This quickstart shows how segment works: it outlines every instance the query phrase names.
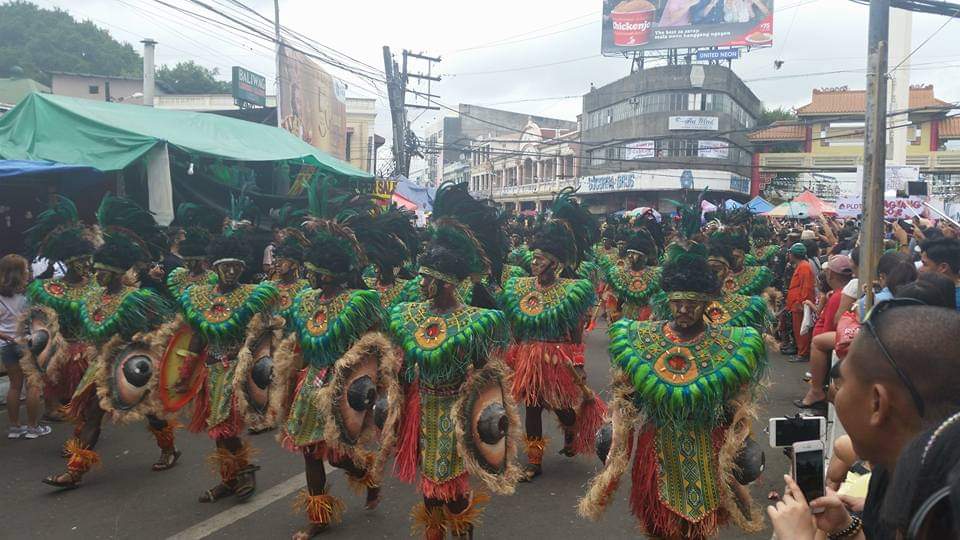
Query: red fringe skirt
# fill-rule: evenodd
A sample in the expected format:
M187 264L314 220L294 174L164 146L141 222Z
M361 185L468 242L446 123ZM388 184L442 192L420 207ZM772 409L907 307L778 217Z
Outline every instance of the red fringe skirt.
M513 373L512 393L515 400L529 406L543 406L555 410L578 408L583 400L583 393L578 383L579 374L573 368L584 364L584 345L561 342L527 341L512 345L508 350L506 360Z

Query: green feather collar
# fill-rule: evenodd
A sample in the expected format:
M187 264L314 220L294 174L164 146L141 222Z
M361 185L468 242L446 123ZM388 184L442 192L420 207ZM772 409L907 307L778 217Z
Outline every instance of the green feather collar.
M372 328L381 325L385 318L378 293L368 290L356 290L346 291L332 299L323 302L321 290L307 289L296 296L289 311L289 316L293 327L296 332L304 358L314 367L327 367L332 365L364 334Z
M244 338L247 325L255 314L272 311L279 298L279 294L272 282L264 282L257 285L242 284L226 295L219 294L216 290L216 285L208 284L197 284L186 289L180 298L180 305L188 323L210 343L217 345L238 343Z
M542 290L537 286L536 278L532 277L510 279L505 285L501 294L500 302L510 322L515 339L519 341L534 340L551 340L564 339L582 323L582 319L594 303L595 295L592 283L588 280L559 279L554 285Z
M634 402L659 425L669 425L680 428L696 425L705 426L714 425L722 414L725 402L738 394L744 385L755 383L761 376L766 363L765 345L762 337L755 329L708 325L703 335L691 344L672 340L666 335L664 322L643 322L620 320L611 326L609 351L612 364L629 376L635 391Z
M740 273L735 275L731 273L724 282L723 287L723 292L734 293L749 296L761 294L765 288L769 286L773 279L773 273L767 266L745 266Z
M660 291L660 280L662 272L662 267L646 267L638 274L633 274L629 269L615 265L607 267L605 280L619 300L639 306L645 306L650 298Z
M179 298L189 286L200 283L212 284L216 284L218 279L217 274L211 271L206 271L198 276L192 276L186 267L179 267L172 270L167 277L166 282L167 289L174 298Z
M405 379L411 382L419 369L419 378L431 387L460 383L475 359L487 359L495 349L504 349L509 341L509 328L503 312L466 306L450 313L434 313L428 302L400 303L390 311L390 330L393 340L404 350Z
M129 338L135 333L148 330L157 325L163 320L169 318L173 310L166 300L150 289L140 289L126 286L121 292L115 295L108 295L104 292L89 296L80 308L80 319L84 336L97 344L104 343L116 334Z

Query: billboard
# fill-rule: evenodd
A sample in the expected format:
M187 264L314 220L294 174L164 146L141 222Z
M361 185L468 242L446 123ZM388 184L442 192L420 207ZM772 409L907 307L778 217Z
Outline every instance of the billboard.
M232 66L232 94L236 103L240 106L248 105L264 107L266 103L266 77L247 70L238 66Z
M753 46L771 46L773 37L773 0L603 0L601 53L615 55L635 51L680 48Z
M283 127L303 140L333 157L344 160L346 149L346 87L342 82L334 78L311 59L303 54L285 47L281 59L281 73L280 100Z

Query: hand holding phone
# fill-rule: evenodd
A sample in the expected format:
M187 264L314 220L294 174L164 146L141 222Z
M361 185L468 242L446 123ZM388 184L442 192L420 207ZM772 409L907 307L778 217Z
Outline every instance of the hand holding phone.
M792 445L792 475L807 501L815 500L826 495L824 452L823 442L819 440L797 442ZM817 513L823 510L814 508L812 512Z

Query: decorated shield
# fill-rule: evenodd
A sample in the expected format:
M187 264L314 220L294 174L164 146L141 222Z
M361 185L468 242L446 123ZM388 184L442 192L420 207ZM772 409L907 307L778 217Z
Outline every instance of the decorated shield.
M59 337L59 330L56 315L52 310L39 306L34 306L29 312L22 324L23 345L25 349L24 357L32 368L41 374L45 374L50 367L53 360L64 345Z
M105 350L108 372L107 377L109 382L108 386L111 403L116 410L123 411L133 410L147 399L157 384L162 358L156 349L152 349L149 343L142 341L135 341L110 348Z
M257 413L261 415L266 413L269 405L270 389L273 373L273 361L275 345L273 333L269 328L256 341L251 350L252 356L252 364L242 375L244 379L244 390L248 405Z
M333 389L332 415L342 442L354 444L359 440L364 431L374 423L375 405L379 399L379 369L380 355L375 351L358 351L358 354L349 365L334 372Z
M517 449L516 444L520 430L519 418L515 406L510 399L506 373L500 365L489 365L481 369L475 370L461 388L461 396L454 405L452 412L458 439L458 448L470 473L480 478L490 489L499 493L510 493L520 473L515 460Z
M184 323L173 335L167 345L160 362L158 370L159 374L159 395L166 412L177 412L195 396L203 382L204 367L202 362L196 359L191 360L190 344L194 334L192 328Z

